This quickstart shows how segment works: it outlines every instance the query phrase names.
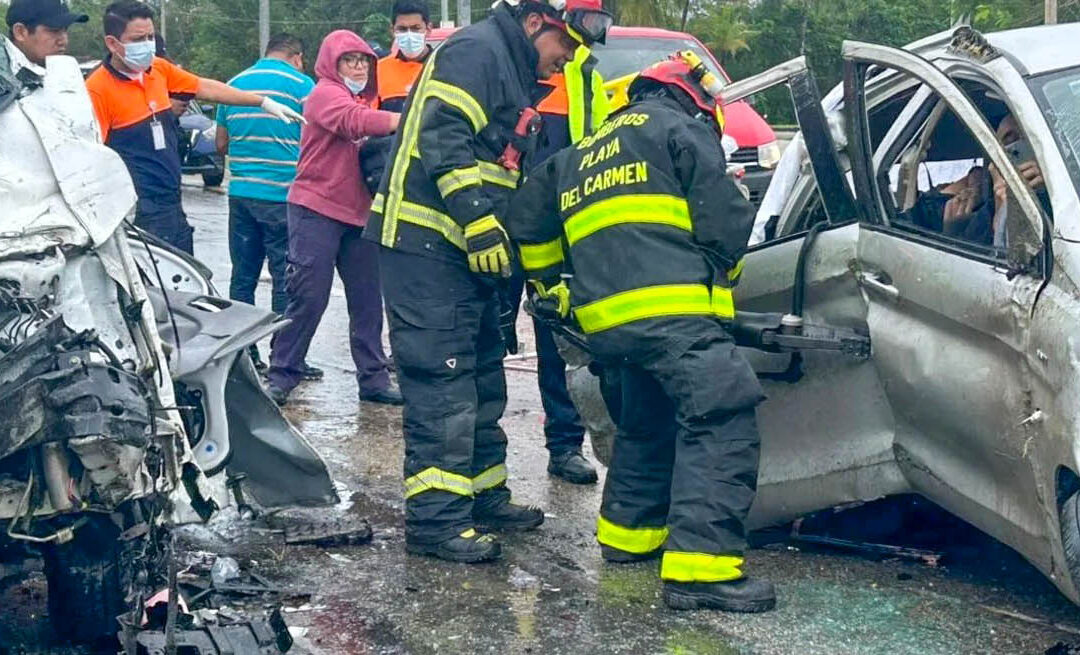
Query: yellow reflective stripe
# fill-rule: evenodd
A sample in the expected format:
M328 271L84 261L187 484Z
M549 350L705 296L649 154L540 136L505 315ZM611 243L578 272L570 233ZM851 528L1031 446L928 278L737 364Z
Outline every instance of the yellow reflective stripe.
M732 320L735 318L735 307L733 294L731 289L720 286L713 286L711 296L711 313L723 319Z
M689 209L685 199L669 195L642 194L613 197L597 202L569 217L564 225L568 241L571 246L595 232L616 225L630 223L647 223L667 225L692 232L692 226Z
M385 203L386 199L384 194L378 192L373 199L371 207L371 212L377 212L381 213L385 208Z
M467 92L459 87L436 80L430 80L425 90L427 97L434 97L457 109L463 113L472 125L475 133L479 133L487 125L488 121L481 105Z
M503 464L499 464L489 469L472 479L472 488L475 495L489 489L496 487L506 482L508 475L507 467Z
M708 287L696 284L664 285L643 288L620 293L593 302L575 309L574 313L583 331L587 333L594 333L646 318L676 315L708 315L713 313L713 301Z
M630 528L617 525L600 516L597 525L597 539L599 543L628 553L641 554L648 553L656 550L662 546L666 540L669 532L667 527L652 527Z
M464 232L461 227L448 215L433 209L409 202L401 202L397 217L400 220L433 230L439 233L452 244L462 250L466 250L466 244Z
M447 198L455 192L467 187L474 186L479 186L482 184L481 173L479 166L473 166L471 167L456 169L451 171L438 178L436 182L438 189L443 198Z
M745 258L741 258L735 267L728 271L727 274L728 280L732 282L738 280L742 273L745 263Z
M564 261L561 237L550 242L539 244L520 244L520 257L523 268L528 271L540 270L560 263Z
M493 229L503 229L498 220L492 214L487 216L474 220L465 227L464 231L464 235L466 239L474 237Z
M520 180L520 172L508 170L500 165L482 161L478 161L481 178L486 182L495 184L514 189L516 189Z
M456 474L433 467L429 467L417 474L405 479L405 498L409 498L423 492L431 490L440 490L468 497L473 496L473 483L468 477Z
M664 552L661 570L661 579L682 582L721 582L735 580L744 576L740 568L745 560L740 557L671 551Z
M435 68L435 62L438 54L436 50L425 67L417 83L417 102L410 109L401 128L401 140L398 152L393 162L388 187L388 195L383 217L381 244L387 247L394 247L397 235L397 223L404 195L404 184L411 162L411 153L417 146L424 102L426 98L425 90Z

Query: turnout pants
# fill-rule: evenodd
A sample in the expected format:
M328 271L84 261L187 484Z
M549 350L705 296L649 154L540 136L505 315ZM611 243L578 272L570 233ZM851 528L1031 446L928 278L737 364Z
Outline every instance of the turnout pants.
M383 309L376 244L362 238L362 228L336 221L302 206L288 203L288 217L287 316L292 322L273 337L269 382L283 391L291 391L303 378L304 363L309 347L328 304L336 268L343 282L349 318L351 355L357 370L357 380L361 392L372 393L386 389L390 383L388 363L382 344Z
M404 402L403 424L406 448L404 465L407 539L417 543L436 543L456 536L473 527L473 511L510 501L505 462L507 437L498 423L506 406L506 383L503 368L504 345L499 328L499 305L496 291L470 272L466 266L383 248L379 257L390 324L390 338Z
M661 578L685 582L720 582L739 578L746 544L744 523L755 494L759 459L759 441L754 408L764 397L755 375L720 325L706 321L689 346L672 348L631 364L604 368L602 389L608 406L619 427L604 489L597 536L600 543L626 552L642 554L664 547Z

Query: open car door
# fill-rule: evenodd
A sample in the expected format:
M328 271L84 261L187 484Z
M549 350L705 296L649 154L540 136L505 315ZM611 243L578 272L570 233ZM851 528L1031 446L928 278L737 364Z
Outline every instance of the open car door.
M850 126L852 162L857 198L866 222L861 227L854 266L868 306L867 323L874 346L873 362L895 416L895 451L899 468L914 489L1037 561L1047 549L1038 479L1025 452L1040 430L1030 395L1029 332L1034 306L1048 271L1045 211L1020 176L987 119L988 110L998 104L1005 117L1015 110L982 67L987 55L970 56L954 46L954 56L934 63L908 51L865 43L845 42L845 108ZM976 169L1000 171L1009 195L1004 203L992 193L983 214L985 230L959 230L963 220L939 210L937 225L912 209L916 194L904 171L933 164L938 159L973 158L963 183L977 179ZM881 74L901 75L922 86L906 112L879 144L872 142L865 100L867 86ZM975 212L968 222L977 226Z
M875 369L869 359L835 351L817 350L772 355L744 347L743 352L763 380L769 398L757 411L762 438L762 456L757 498L750 515L751 528L781 522L821 508L902 492L906 487L892 456L892 416ZM813 177L814 208L798 231L757 245L747 255L744 271L735 293L738 312L775 312L798 315L807 323L851 329L866 334L867 306L851 264L855 259L859 236L858 214L812 71L801 56L753 77L733 83L723 90L726 103L781 85L788 85L806 150L808 169L800 177Z

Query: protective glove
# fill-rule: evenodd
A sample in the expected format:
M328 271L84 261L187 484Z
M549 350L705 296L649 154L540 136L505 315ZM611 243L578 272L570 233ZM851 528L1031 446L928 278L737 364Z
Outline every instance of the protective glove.
M473 273L495 275L507 278L511 276L511 249L508 236L500 222L492 214L470 222L465 228L466 248L469 267Z
M541 281L534 280L530 282L534 288L537 297L533 299L533 305L539 313L560 320L567 318L570 312L570 289L564 280L548 283Z
M505 345L506 353L512 355L518 354L519 350L519 344L514 320L517 316L512 307L503 307L500 315L499 326Z
M289 107L268 97L264 97L260 106L262 110L286 122L298 122L306 126L307 122L302 115Z

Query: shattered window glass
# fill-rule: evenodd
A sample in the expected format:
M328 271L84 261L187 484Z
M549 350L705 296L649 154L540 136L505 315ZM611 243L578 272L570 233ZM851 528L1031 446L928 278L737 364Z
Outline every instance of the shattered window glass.
M1033 78L1030 83L1038 99L1063 155L1074 183L1080 191L1080 69L1072 69Z

